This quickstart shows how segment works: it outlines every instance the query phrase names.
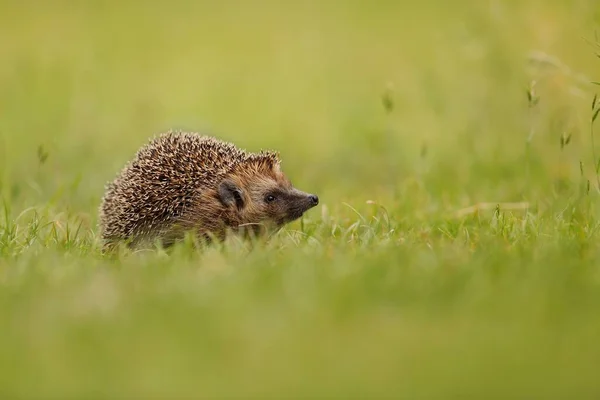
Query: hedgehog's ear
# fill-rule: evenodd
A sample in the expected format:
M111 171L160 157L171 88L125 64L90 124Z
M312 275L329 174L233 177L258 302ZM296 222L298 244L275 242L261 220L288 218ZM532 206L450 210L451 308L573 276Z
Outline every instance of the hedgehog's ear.
M242 209L244 206L244 200L242 191L240 187L230 180L226 179L219 184L218 191L218 196L220 200L225 206L229 207L235 205L238 209Z

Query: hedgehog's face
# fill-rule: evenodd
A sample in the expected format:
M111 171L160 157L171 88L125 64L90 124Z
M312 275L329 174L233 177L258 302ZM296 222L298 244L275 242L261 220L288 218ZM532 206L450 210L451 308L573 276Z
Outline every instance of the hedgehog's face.
M218 194L220 202L236 215L240 226L249 225L258 225L252 230L256 232L261 231L260 227L268 229L276 229L299 218L308 210L316 206L319 201L316 195L303 192L293 187L291 183L279 169L279 164L275 163L267 168L251 171L254 173L248 174L246 169L244 175L233 175L224 179L219 185Z

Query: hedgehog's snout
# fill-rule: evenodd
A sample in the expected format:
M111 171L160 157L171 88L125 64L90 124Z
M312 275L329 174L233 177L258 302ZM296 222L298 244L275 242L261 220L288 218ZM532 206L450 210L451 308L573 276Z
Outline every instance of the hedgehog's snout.
M317 195L304 192L295 188L293 188L289 193L286 199L285 206L285 216L282 221L285 222L290 222L301 217L305 212L319 204L319 199Z
M309 193L304 192L297 189L294 190L294 191L298 197L296 198L301 201L300 202L305 211L319 204L319 199L317 195Z

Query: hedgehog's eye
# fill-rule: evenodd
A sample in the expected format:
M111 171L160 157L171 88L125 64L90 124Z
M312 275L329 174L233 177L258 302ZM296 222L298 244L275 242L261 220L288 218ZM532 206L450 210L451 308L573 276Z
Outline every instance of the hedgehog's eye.
M274 201L275 200L275 196L271 194L265 197L265 201L268 203L270 203Z

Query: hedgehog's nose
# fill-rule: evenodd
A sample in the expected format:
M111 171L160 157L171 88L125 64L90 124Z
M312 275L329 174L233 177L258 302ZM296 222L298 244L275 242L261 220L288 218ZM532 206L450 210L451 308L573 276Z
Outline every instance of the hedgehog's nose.
M318 196L314 195L309 195L309 199L315 207L319 202L319 200Z

